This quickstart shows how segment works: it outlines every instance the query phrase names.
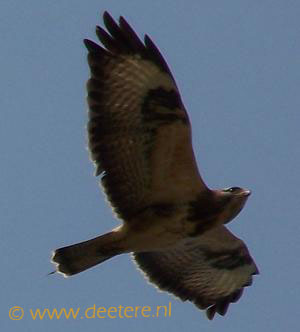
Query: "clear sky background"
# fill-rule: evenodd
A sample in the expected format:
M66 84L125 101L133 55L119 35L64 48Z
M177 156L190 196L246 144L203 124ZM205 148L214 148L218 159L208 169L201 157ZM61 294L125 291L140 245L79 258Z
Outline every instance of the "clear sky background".
M300 211L299 171L300 157L300 1L292 0L164 1L94 0L27 1L1 0L0 5L0 28L1 40L0 63L1 119L0 123L1 173L0 182L1 230L0 248L1 252L1 331L175 331L299 331L300 280ZM209 187L216 188L237 185L251 188L252 195L242 213L228 227L245 241L261 272L237 304L232 304L225 318L218 316L211 323L192 303L184 303L165 293L159 292L145 281L126 254L74 277L65 279L59 275L46 276L53 268L49 262L51 250L66 245L85 240L109 230L117 224L93 174L94 169L88 158L85 127L87 119L85 83L89 75L83 38L96 39L94 29L96 24L102 24L101 14L107 9L115 18L122 14L141 36L148 32L163 53L175 77L193 125L193 145L202 174ZM170 300L172 304L172 317L117 319L48 319L32 321L29 309L81 308L81 312L89 307L168 305ZM8 311L11 306L24 307L24 318L19 321L9 320Z

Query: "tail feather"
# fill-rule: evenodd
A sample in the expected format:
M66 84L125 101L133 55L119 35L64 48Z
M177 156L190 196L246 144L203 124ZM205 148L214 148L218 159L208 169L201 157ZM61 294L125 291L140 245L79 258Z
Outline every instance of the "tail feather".
M123 252L120 247L117 246L117 242L115 238L115 232L111 232L90 240L58 249L54 251L51 261L56 265L56 271L63 274L65 276L70 276L81 272L85 270L103 262Z

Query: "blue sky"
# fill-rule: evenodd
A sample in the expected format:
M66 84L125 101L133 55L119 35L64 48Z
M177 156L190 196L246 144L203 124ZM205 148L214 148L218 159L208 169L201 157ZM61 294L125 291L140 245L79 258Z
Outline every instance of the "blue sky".
M2 252L1 293L1 331L8 331L126 331L217 331L296 331L299 326L300 220L299 168L300 160L300 89L300 2L295 0L208 1L137 1L78 1L29 1L3 0L0 4L1 53L0 103L2 118L0 125L1 162L0 195L2 222L0 248ZM115 18L122 14L141 36L148 32L160 49L174 74L193 125L193 145L203 178L210 187L215 188L237 185L251 188L252 195L242 213L228 227L245 241L261 272L238 303L231 306L225 318L219 317L211 322L191 304L179 301L147 284L127 255L117 257L73 278L65 279L58 275L46 276L52 269L49 259L51 250L66 245L85 240L109 230L117 225L93 174L93 167L88 158L85 127L87 119L85 83L89 75L82 38L95 39L94 26L101 23L101 14L107 9ZM56 319L32 320L29 309L77 308L121 306L147 306L167 305L171 301L172 317L117 319ZM12 322L7 313L12 306L24 307L24 319Z

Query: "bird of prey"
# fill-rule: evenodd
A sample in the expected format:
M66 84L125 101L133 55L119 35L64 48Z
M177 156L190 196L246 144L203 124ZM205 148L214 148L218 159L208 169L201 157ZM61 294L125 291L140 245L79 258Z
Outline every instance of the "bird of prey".
M143 43L122 16L117 23L106 11L103 16L105 29L97 26L96 33L102 45L89 40L84 40L88 53L88 60L91 76L87 83L89 113L88 132L88 144L91 158L96 167L96 176L101 175L101 182L109 202L122 224L108 233L87 241L55 250L52 259L57 271L66 276L74 275L120 254L131 253L134 260L150 282L184 301L189 300L201 309L206 309L207 317L211 320L216 313L224 316L230 303L236 302L240 297L244 288L252 283L252 275L258 274L258 270L245 244L224 226L240 213L251 191L236 186L224 189L212 190L203 181L198 170L193 151L191 139L191 125L176 84L168 66L158 49L146 34Z

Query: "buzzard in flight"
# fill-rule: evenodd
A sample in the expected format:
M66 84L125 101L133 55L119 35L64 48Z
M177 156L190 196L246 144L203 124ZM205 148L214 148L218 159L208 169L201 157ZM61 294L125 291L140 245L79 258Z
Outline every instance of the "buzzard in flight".
M244 287L252 284L252 275L258 274L258 270L245 244L231 233L224 225L237 216L246 202L251 191L238 187L233 187L220 190L209 189L203 181L197 167L192 147L190 122L174 79L165 61L157 48L146 34L143 43L122 16L117 24L106 11L103 17L107 31L100 27L95 30L102 46L88 40L84 41L87 48L91 76L87 84L89 112L88 133L90 155L96 166L96 176L101 175L101 183L114 211L123 223L108 233L87 241L58 249L53 254L52 260L56 265L56 270L66 276L77 274L114 256L124 253L132 253L133 259L149 280L162 290L172 293L183 301L189 300L201 309L205 309L209 320L217 313L224 316L230 303L235 302L240 298Z

